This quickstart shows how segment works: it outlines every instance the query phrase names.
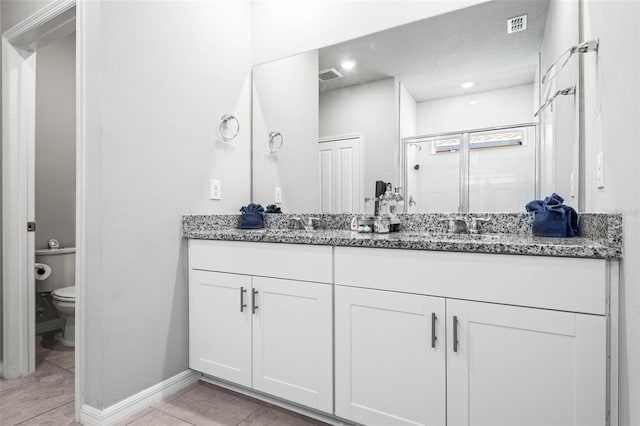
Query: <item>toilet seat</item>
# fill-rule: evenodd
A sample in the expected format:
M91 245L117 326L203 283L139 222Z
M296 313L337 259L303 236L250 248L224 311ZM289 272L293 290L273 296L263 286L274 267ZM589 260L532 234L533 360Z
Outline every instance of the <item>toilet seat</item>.
M70 287L65 287L54 290L53 293L54 298L55 298L62 301L75 301L75 286L68 286Z

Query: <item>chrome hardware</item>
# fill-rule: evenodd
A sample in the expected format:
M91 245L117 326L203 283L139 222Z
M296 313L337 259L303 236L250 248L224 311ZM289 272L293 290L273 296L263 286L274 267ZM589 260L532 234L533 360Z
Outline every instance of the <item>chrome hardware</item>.
M570 86L572 87L567 87L559 90L552 96L545 101L536 112L533 117L536 117L546 108L552 104L554 99L558 96L563 95L563 96L570 95L574 95L576 92L576 86Z
M437 219L442 222L447 222L447 232L457 234L465 234L470 233L466 222L463 218L448 218L444 219Z
M255 289L252 289L252 314L255 314L258 308L258 306L256 303L256 297L258 293L259 292Z
M244 303L244 294L248 291L243 287L241 285L240 290L240 312L243 312L243 309L248 306L246 305L248 304Z
M585 53L598 52L599 48L599 40L591 40L569 48L562 52L559 56L548 68L541 80L542 84L544 84L548 81L555 78L566 65L571 57L576 53ZM551 71L561 62L562 62L557 71L551 75Z
M478 234L481 232L478 228L478 223L481 222L490 222L491 220L487 218L472 218L469 227L469 233L472 234Z
M294 216L289 219L289 225L290 229L305 229L305 224L301 217Z
M221 117L221 121L216 130L218 136L221 141L227 142L232 140L239 134L240 128L239 122L235 116L230 114L226 114ZM223 131L223 126L226 131L229 121L235 121L237 126L236 130L233 134L229 136L225 135Z
M306 222L303 218L295 216L295 217L290 218L289 222L291 229L296 229L309 231L319 229L326 229L327 225L324 219L319 217L310 217L306 218Z
M27 224L27 232L35 232L36 230L36 222L32 221L29 221Z
M436 346L436 339L437 341L436 332L436 323L437 317L435 313L432 313L432 321L431 328L432 333L431 344L432 348L435 348Z
M327 229L327 225L325 220L323 218L317 217L310 217L308 220L312 227L312 229Z
M275 153L279 151L282 147L283 145L283 137L281 133L273 131L269 133L269 139L266 146L269 153Z
M457 316L453 316L453 350L454 352L458 352L458 318Z

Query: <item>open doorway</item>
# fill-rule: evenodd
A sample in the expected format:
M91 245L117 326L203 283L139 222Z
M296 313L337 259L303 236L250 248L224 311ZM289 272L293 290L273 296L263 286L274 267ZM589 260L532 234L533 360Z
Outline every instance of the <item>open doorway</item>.
M75 323L75 200L76 179L75 66L75 32L64 35L37 49L35 127L34 193L35 209L35 335L36 371L45 363L51 363L74 373Z
M57 366L71 374L70 391L79 406L79 366L75 365L79 359L75 319L75 296L68 291L75 283L75 262L76 222L76 176L78 170L75 151L77 146L76 127L76 9L74 0L55 0L2 33L2 103L3 107L2 172L2 243L3 247L2 272L2 377L9 379L34 374L39 363L54 350L64 353L64 357L55 357ZM43 338L48 348L41 347ZM56 295L65 286L67 291Z

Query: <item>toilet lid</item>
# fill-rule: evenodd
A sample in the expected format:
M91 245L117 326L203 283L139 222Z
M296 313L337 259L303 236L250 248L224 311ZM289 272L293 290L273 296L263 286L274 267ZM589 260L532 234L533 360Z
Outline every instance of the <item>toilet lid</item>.
M60 288L53 291L53 295L59 298L71 299L75 299L75 286L70 286L68 287Z

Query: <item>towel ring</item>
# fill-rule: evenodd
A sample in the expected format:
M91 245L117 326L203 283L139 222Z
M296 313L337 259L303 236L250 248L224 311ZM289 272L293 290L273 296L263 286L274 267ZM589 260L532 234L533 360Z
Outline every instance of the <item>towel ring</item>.
M226 114L222 116L221 121L217 128L217 134L221 141L227 142L233 140L238 134L240 130L240 126L238 120L234 115ZM234 133L230 135L225 134L228 129L228 123L231 121L235 121L236 125L236 129Z
M272 131L269 135L269 140L267 144L267 149L269 153L275 153L279 151L282 147L283 145L283 137L281 133L279 132Z

